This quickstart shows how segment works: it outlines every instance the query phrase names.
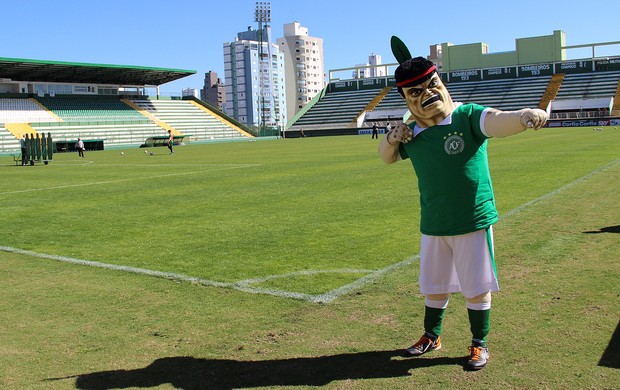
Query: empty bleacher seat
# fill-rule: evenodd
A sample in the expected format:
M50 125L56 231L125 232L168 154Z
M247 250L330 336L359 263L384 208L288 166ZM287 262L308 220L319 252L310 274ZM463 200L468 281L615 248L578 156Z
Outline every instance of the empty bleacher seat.
M135 105L157 118L158 120L187 135L191 135L190 139L194 141L217 139L236 138L245 138L247 135L236 130L213 115L197 106L189 100L131 100Z
M377 94L381 93L381 89L370 89L366 90L347 91L337 92L329 92L294 124L298 127L327 124L339 124L343 126L350 123L355 120L360 113Z
M556 97L558 100L569 99L585 99L601 97L611 97L615 96L617 87L620 80L620 71L612 72L589 73L579 74L567 74L564 79Z

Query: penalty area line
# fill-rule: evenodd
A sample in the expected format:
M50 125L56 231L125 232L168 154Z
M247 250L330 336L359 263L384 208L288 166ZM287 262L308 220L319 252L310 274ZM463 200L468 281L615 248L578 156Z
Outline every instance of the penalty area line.
M157 277L172 280L203 284L203 285L219 287L229 287L230 283L219 282L185 275L176 273L157 271L135 267L111 264L74 258L63 256L47 254L12 247L0 246L0 251L24 255L31 257L58 261L66 263L81 265L118 271L121 271Z
M16 248L4 246L0 246L0 251L67 263L105 269L109 270L126 272L154 277L181 282L188 282L194 284L199 284L204 286L235 289L244 292L249 293L270 295L313 302L320 302L316 295L310 294L286 291L252 286L255 283L260 283L268 280L277 278L320 273L332 273L345 272L350 273L371 272L367 270L353 270L349 269L341 270L319 271L310 271L296 272L284 275L276 275L263 278L249 279L234 283L220 282L207 279L177 273L158 271L135 267L105 263L80 259L64 256L47 254Z

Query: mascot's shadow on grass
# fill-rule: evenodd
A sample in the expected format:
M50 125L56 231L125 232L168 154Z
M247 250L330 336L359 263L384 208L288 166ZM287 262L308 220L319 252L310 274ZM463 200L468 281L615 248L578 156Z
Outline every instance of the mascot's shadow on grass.
M168 384L180 389L221 389L248 388L266 386L321 386L337 380L403 377L410 376L409 370L438 365L465 365L466 357L437 357L410 359L400 358L403 350L375 351L327 356L273 360L249 361L210 359L204 359L189 357L170 357L158 359L148 366L140 369L130 370L118 370L89 373L76 376L75 387L79 389L98 389L151 387Z
M600 228L598 231L584 231L583 233L589 234L608 233L620 233L620 225L617 225L613 226L608 226Z

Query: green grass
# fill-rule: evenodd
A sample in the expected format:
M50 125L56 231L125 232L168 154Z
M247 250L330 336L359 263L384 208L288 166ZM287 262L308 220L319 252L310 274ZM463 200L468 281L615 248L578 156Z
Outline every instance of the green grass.
M263 289L311 295L328 293L411 257L418 252L419 206L415 178L408 162L385 166L377 155L377 142L365 137L331 137L177 147L174 157L157 147L153 157L138 149L91 152L82 160L75 154L57 154L49 166L15 167L10 157L0 157L0 197L3 202L0 246L84 260L175 273L232 285L252 278L254 293L71 264L0 250L0 388L242 388L328 385L340 389L415 388L618 388L620 369L598 365L618 324L620 267L617 261L618 233L583 233L620 224L620 131L608 128L598 132L583 128L542 130L490 141L489 156L499 213L506 216L496 226L496 254L502 291L494 295L490 365L478 374L462 371L469 336L463 299L453 296L444 326L444 349L421 359L398 359L398 351L420 335L424 302L417 289L417 262L376 278L326 304L255 293Z

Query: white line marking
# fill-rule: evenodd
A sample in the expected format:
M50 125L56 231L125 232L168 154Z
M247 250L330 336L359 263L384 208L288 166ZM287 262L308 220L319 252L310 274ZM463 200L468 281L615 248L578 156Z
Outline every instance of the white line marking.
M233 289L245 292L265 294L314 302L320 302L315 295L264 288L256 287L252 287L251 284L258 283L271 279L289 276L307 275L323 273L366 273L372 271L366 270L357 270L349 269L322 271L299 271L284 275L276 275L264 278L250 279L235 283L220 282L176 273L157 271L134 267L104 263L62 256L48 254L44 254L32 251L9 247L4 246L0 246L0 251L19 254L37 258L40 258L81 265L145 275L177 281L182 281L207 286Z
M585 180L598 173L619 163L620 159L617 159L606 165L595 170L590 172L584 176L581 177L555 190L541 196L511 210L503 214L499 219L502 220L511 216L518 213L524 209L529 207L537 203L547 199L559 193L564 191L569 188Z
M243 168L247 168L260 166L262 164L239 164L237 165L231 165L223 167L215 167L214 169L186 172L177 172L168 174L164 174L132 178L121 179L106 181L74 184L50 187L38 188L1 192L0 195L4 195L39 191L43 191L76 187L91 186L108 184L147 179L161 178L165 177L196 174Z
M355 290L360 289L377 279L389 273L409 265L419 259L418 254L402 261L374 271L355 269L323 270L312 271L312 270L299 271L281 275L272 275L264 277L244 280L234 283L220 282L181 274L164 272L127 266L109 264L35 252L16 248L0 246L0 251L20 254L37 258L41 258L82 265L146 275L178 281L182 281L214 287L229 288L249 293L264 294L307 301L317 303L329 303L343 295ZM323 294L308 294L251 286L270 280L295 276L312 275L321 273L366 273L368 274L350 284L340 287ZM618 159L585 175L559 188L530 201L507 212L499 219L502 220L518 213L524 209L564 191L604 170L617 164L620 160ZM124 179L112 182L126 181Z
M324 294L316 295L313 297L312 302L319 303L328 303L354 290L360 289L378 278L398 269L402 268L412 263L419 258L419 255L415 255L405 260L388 266L373 272L359 279L352 283L330 291Z
M341 296L355 289L361 288L378 278L394 270L410 264L419 258L419 254L403 261L378 270L358 280L353 283L339 288L322 295L316 296L314 302L328 303ZM620 159L618 159L602 167L590 172L583 176L559 188L530 201L503 214L500 219L500 221L518 213L524 209L560 193L602 171L619 163Z

